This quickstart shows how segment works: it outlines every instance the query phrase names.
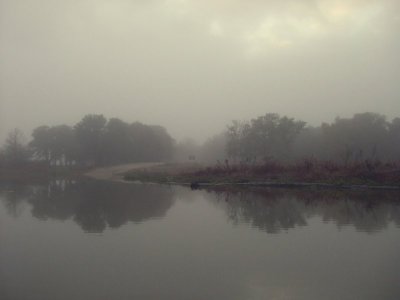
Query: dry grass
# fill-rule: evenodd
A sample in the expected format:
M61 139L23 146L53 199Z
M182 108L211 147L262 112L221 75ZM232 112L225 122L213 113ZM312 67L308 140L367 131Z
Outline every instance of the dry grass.
M276 162L269 162L257 165L236 164L238 165L221 164L209 167L202 167L198 165L193 165L189 166L184 164L165 165L151 169L133 172L126 174L125 179L130 180L135 180L159 182L180 182L189 183L193 182L206 183L211 183L230 182L234 183L243 182L272 182L291 183L296 182L311 183L350 184L357 184L400 185L400 164L397 162L387 163L383 163L379 161L361 161L348 164L341 164L331 161L320 161L308 159L292 164L283 164Z

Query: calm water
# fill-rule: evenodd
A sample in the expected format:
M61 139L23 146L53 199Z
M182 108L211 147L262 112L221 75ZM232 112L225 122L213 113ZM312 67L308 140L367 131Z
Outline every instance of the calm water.
M380 193L324 191L293 191L262 189L243 191L191 191L185 188L149 185L111 184L90 182L75 183L57 182L45 187L31 186L0 186L0 299L5 300L62 300L81 299L85 300L164 299L302 299L306 300L343 299L400 299L400 195L396 192Z

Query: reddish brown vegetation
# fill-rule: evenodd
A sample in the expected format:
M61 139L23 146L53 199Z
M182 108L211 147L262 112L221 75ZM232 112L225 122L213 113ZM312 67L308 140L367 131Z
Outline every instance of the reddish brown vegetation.
M319 161L311 159L307 159L301 162L290 164L281 164L277 162L268 162L261 165L232 165L226 164L203 168L199 170L191 172L185 172L183 175L190 178L197 178L196 180L200 182L226 181L228 180L236 182L241 181L266 181L289 182L310 182L333 183L366 184L385 184L400 185L400 164L395 162L391 163L383 163L379 161L361 161L345 164L341 164L331 161Z

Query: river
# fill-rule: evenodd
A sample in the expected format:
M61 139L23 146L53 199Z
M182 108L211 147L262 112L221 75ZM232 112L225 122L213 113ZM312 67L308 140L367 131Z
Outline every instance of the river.
M400 300L400 198L398 192L382 192L318 190L290 190L261 188L241 189L191 190L187 188L156 185L145 185L86 180L78 182L55 181L46 186L0 185L0 300L52 300L197 299L239 300L248 299L300 299L304 300L347 299L377 299Z

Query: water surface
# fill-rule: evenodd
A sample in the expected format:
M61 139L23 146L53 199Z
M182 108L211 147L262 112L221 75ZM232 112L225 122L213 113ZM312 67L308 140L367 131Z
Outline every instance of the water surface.
M0 299L8 300L101 299L302 299L400 299L400 201L398 192L330 191L317 191L270 189L195 191L179 187L110 183L90 181L77 183L60 181L44 186L0 186Z

